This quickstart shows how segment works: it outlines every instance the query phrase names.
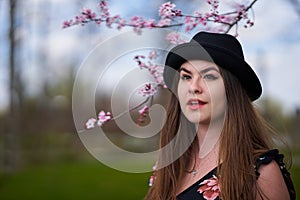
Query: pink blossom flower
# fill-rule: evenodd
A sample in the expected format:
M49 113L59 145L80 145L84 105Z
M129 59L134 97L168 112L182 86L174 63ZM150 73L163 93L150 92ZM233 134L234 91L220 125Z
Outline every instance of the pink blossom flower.
M160 15L162 19L167 18L171 18L175 16L175 12L173 12L172 8L173 10L176 6L177 5L170 3L172 2L166 2L168 3L163 3L159 9L159 17Z
M188 32L195 28L197 26L197 22L196 18L193 18L188 16L184 18L186 19L184 21L185 25L185 31Z
M144 22L143 17L139 16L134 16L130 19L129 24L130 25L134 27L133 29L135 33L136 32L137 34L141 34L142 33L142 29L144 26Z
M145 86L141 88L139 92L142 96L147 97L153 96L156 92L156 87L150 83L146 83L148 84L145 84Z
M66 28L71 26L73 22L72 18L71 20L67 20L63 22L63 28Z
M118 22L120 20L120 16L118 15L116 15L112 17L108 17L106 20L106 23L107 27L111 28L111 25L114 23ZM120 24L119 25L120 27Z
M199 184L200 186L198 190L196 190L200 193L203 193L203 197L207 200L213 200L217 198L219 196L220 192L219 181L218 179L214 174L213 177L206 180L205 180Z
M171 43L176 45L181 44L185 42L182 38L181 39L179 34L175 32L173 32L169 33L166 37L166 40L170 42Z
M101 13L101 18L108 18L110 15L108 7L108 5L107 1L101 1L98 5L100 13Z
M126 20L122 18L119 18L118 23L118 25L117 29L119 30L123 27L125 26L126 22Z
M149 110L149 108L146 104L142 109L139 110L139 114L142 115L146 114Z
M215 17L215 22L223 22L221 21L225 18L224 15L218 15L216 16Z
M147 65L148 70L152 76L154 78L157 85L164 85L163 74L163 70L165 69L161 66L154 64L153 65L150 61L148 67Z
M142 96L149 97L154 95L157 91L155 85L150 84L152 83L149 83L145 84L145 86L141 88L139 92Z
M150 50L149 56L148 56L150 60L155 59L156 59L158 55L156 50L152 50L151 52Z
M98 123L97 121L98 126L102 126L102 124L110 120L111 119L111 115L110 112L105 113L104 111L100 111L98 115Z
M143 25L148 28L150 29L156 27L156 21L153 19L147 19L149 20L145 20Z
M219 0L207 0L207 3L212 6L212 9L215 10L219 7Z
M158 27L162 27L167 26L171 24L171 19L165 18L167 19L162 19L158 21L157 25Z
M85 15L87 17L85 18L91 19L95 19L96 17L96 13L91 11L91 9L84 9L81 11L82 15Z
M102 126L103 124L104 123L109 121L110 119L111 121L111 116L110 112L105 113L104 111L100 111L98 115L98 120L94 118L90 118L86 123L85 125L86 129L91 129L95 127L96 123L97 123L98 126Z
M97 120L94 118L90 118L86 123L85 125L86 129L90 129L95 127L95 124Z
M83 24L86 20L86 16L84 15L79 15L75 17L75 24Z
M139 124L140 124L145 122L145 118L147 117L149 111L149 107L146 105L141 109L139 111L139 115L140 113L139 120L138 118Z
M103 0L99 3L100 8L101 7L107 7L108 5L107 1Z

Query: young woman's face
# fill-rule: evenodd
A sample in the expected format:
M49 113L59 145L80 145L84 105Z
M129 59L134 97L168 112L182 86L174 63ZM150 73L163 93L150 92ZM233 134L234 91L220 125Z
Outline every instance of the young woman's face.
M190 122L200 124L208 124L213 121L219 119L223 118L225 110L226 101L225 90L223 79L220 73L219 67L214 63L202 60L192 60L185 63L181 65L180 72L180 79L178 85L178 96L180 104L181 109L183 113Z

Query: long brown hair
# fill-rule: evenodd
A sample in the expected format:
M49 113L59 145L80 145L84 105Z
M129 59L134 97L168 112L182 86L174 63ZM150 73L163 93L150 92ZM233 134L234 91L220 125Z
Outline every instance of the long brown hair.
M255 199L256 192L256 177L254 167L255 161L260 154L271 148L270 128L253 106L252 102L239 82L231 73L224 69L220 68L221 74L223 78L226 93L227 103L227 107L224 124L220 139L219 157L217 173L220 180L221 193L220 198L225 200L236 199ZM191 163L194 150L198 147L197 137L194 137L192 145L188 149L180 158L163 168L159 169L155 172L156 178L153 185L149 190L145 200L176 200L176 192L180 183L181 183L188 167ZM160 142L160 147L167 145L175 136L178 132L181 123L189 123L186 119L181 117L181 112L179 103L175 94L172 94L168 106L166 123L161 131ZM165 156L172 157L172 152L176 152L174 146L174 151L159 155L158 163L164 160Z

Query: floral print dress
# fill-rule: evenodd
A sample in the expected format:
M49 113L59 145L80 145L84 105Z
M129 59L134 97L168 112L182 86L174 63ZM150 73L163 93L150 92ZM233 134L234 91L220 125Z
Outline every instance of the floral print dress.
M216 167L195 183L185 190L176 196L178 200L219 200L220 190L218 178L216 177L217 167ZM283 176L285 182L289 191L290 197L291 200L296 200L296 195L293 183L290 177L290 174L286 168L283 160L284 156L276 149L268 151L260 156L256 161L254 168L258 179L260 175L258 171L261 165L265 165L270 163L272 160L276 161L279 166ZM153 169L154 173L150 180L149 184L151 187L155 179L155 172L156 170L155 167Z
M202 178L177 196L177 200L219 200L220 189L218 179L216 176L216 172L217 168L215 168L208 173ZM291 200L296 200L296 195L293 183L290 177L290 174L287 169L283 161L284 157L277 149L273 149L266 152L257 158L254 168L258 179L260 175L258 171L261 165L269 164L273 160L277 162L281 171L289 192Z

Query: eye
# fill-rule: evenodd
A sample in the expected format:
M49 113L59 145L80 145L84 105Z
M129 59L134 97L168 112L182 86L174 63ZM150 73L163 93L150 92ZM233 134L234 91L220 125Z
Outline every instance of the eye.
M205 74L204 76L203 74L203 79L208 80L215 80L219 77L213 74Z
M180 78L183 80L186 80L191 79L191 76L186 74L182 74L181 76L180 74Z

